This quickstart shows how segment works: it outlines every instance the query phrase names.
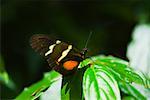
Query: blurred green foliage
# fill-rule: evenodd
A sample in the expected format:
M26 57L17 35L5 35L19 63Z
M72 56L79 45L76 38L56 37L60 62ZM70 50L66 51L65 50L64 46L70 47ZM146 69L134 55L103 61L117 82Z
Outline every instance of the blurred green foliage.
M112 55L120 57L126 59L126 48L127 44L130 40L130 35L134 26L141 21L149 21L150 17L150 3L148 0L140 1L136 0L128 1L81 1L72 0L74 1L46 0L10 0L2 0L1 3L1 54L5 63L5 68L12 79L16 83L17 88L14 92L3 85L2 84L1 93L2 98L7 98L7 99L16 97L20 93L24 87L28 86L42 78L43 72L47 71L49 70L47 62L32 50L29 44L29 39L32 35L37 33L44 34L51 34L65 41L72 43L76 46L81 49L84 47L86 40L90 31L93 31L93 34L88 45L89 50L88 55L92 56L93 55L101 54Z
M9 88L11 89L15 89L15 85L11 79L10 78L4 67L5 67L4 64L4 62L1 56L0 57L0 84L4 84L5 85Z

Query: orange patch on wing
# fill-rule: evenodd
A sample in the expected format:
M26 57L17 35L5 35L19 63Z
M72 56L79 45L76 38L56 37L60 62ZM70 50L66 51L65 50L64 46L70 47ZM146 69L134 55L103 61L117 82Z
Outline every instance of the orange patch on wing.
M78 62L76 61L71 60L64 62L64 64L63 65L66 70L71 70L77 66L78 64Z

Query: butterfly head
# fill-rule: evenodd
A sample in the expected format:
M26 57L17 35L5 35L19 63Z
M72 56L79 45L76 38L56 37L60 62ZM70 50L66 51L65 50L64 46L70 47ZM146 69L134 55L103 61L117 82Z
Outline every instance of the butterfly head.
M87 55L88 49L87 48L83 48L81 52L82 53L80 53L82 58L85 59L86 53Z

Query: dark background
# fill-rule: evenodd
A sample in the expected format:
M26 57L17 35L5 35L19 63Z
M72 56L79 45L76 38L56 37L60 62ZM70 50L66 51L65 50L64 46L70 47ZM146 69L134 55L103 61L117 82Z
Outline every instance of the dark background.
M2 98L13 98L21 92L23 88L28 86L36 82L41 79L44 72L48 71L48 66L47 62L38 55L30 46L29 42L29 38L34 34L50 34L60 38L63 40L73 44L80 49L84 48L87 39L90 32L92 31L93 33L88 45L89 53L88 51L88 56L92 56L102 54L108 55L112 55L127 60L126 55L126 48L131 39L131 34L134 28L141 20L145 19L149 19L150 11L150 2L146 1L135 0L123 1L87 1L78 1L74 0L70 1L69 0L65 1L55 0L52 1L48 0L2 0L1 3L1 54L4 60L6 70L16 85L17 86L16 90L12 90L3 85L2 84L1 90L1 94Z

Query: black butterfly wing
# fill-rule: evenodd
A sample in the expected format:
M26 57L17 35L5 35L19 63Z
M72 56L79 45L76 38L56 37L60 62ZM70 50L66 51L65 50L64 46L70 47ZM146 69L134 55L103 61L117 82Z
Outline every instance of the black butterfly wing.
M50 67L53 67L60 64L59 63L57 60L58 60L61 55L62 57L62 52L67 49L68 45L68 44L57 39L52 37L52 39L49 35L43 34L36 34L32 36L30 40L30 44L32 48L42 56L48 61ZM53 46L54 47L51 53L47 53L50 51L50 46ZM56 44L56 40L57 41L61 42L58 44Z
M47 60L50 66L51 63L56 63L56 65L62 65L60 64L62 63L57 60L62 56L62 52L67 49L68 45L68 44L61 41L61 43L57 44L54 48L52 53L47 57ZM54 62L51 62L52 61ZM54 65L54 67L55 67L55 66Z
M50 66L51 67L55 66L56 65L57 65L55 61L49 56L51 55L45 56L45 53L49 50L49 46L55 44L56 39L52 38L51 39L48 35L42 34L37 34L33 35L30 39L30 44L32 48L42 56L47 59Z
M48 35L42 34L36 34L32 36L30 40L31 47L36 51L48 61L50 67L55 69L57 71L63 74L63 73L67 73L69 72L62 67L64 66L62 66L65 61L70 60L74 60L79 62L83 60L83 59L79 50L73 47L72 48L62 60L58 61L58 59L62 56L64 51L68 49L69 46L73 46L61 41L54 38L49 37ZM49 53L51 45L53 47L54 47L51 52L52 53ZM59 42L57 45L58 40Z
M30 39L30 44L32 48L42 56L45 57L45 53L49 50L49 45L51 45L55 43L55 39L51 39L48 35L40 34L37 34L33 35Z

